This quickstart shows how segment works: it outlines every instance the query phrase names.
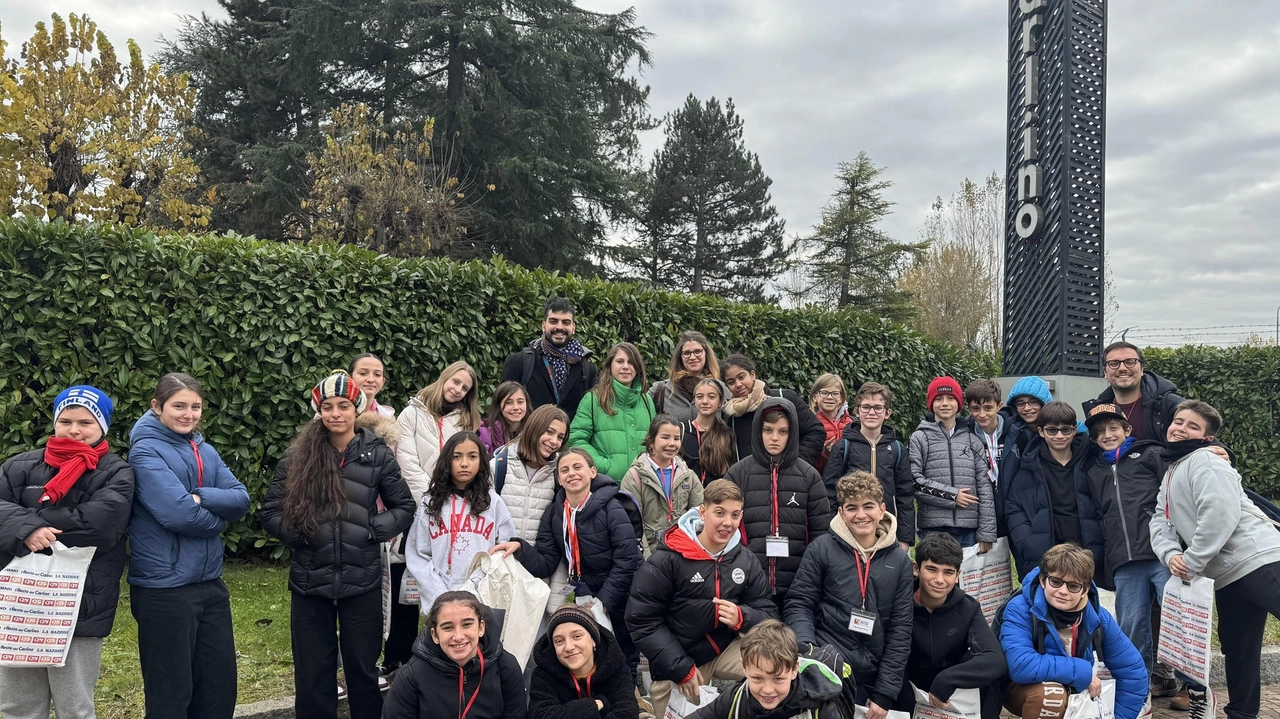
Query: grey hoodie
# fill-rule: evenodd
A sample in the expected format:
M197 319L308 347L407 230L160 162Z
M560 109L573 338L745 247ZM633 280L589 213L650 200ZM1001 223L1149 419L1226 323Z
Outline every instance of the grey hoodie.
M910 464L917 502L917 526L921 529L947 528L963 530L975 530L978 542L995 542L997 535L994 489L988 475L987 449L982 439L958 423L954 432L949 436L938 422L926 420L921 422L909 441ZM955 498L963 487L979 499L977 505L961 508L956 505Z

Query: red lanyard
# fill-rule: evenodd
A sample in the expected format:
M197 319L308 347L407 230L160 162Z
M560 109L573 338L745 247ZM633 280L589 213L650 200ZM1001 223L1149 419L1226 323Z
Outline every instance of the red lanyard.
M586 684L586 697L590 697L592 693L591 686L591 675L589 675L585 678ZM577 694L579 699L584 698L584 696L579 686L577 677L573 677L575 691Z
M1076 657L1077 656L1077 643L1079 622L1072 625L1071 640L1071 646L1069 650L1069 656Z
M695 418L691 423L695 433L699 450L700 452L701 442L701 438L703 434L703 430L700 429ZM700 479L701 483L705 485L706 481L706 472L705 469L701 472Z
M456 510L457 496L451 496L450 501L450 513L448 530L449 532L449 550L447 563L450 573L452 569L453 548L456 536L460 530L468 507L466 500L462 500L462 507L460 511Z
M779 536L780 521L779 517L778 490L778 470L776 464L771 467L771 488L772 510L772 536Z
M590 492L577 507L572 507L566 498L564 506L566 529L570 546L570 562L569 573L571 578L581 577L581 557L576 526L576 512L582 509L590 497Z
M189 440L194 452L197 471L197 488L202 487L203 481L203 463L197 443L193 440Z
M865 612L866 607L867 591L867 586L869 582L869 576L871 565L871 561L874 556L874 550L867 558L864 571L860 553L855 548L855 565L860 584L862 608Z
M443 435L443 417L441 417L436 419L438 434L439 448L442 452L445 442L445 439Z
M480 678L477 686L470 699L466 704L465 708L463 707L465 668L459 666L459 690L458 709L459 707L458 719L464 719L475 701L483 685L484 667L484 659L482 651L477 651L477 657L480 667Z

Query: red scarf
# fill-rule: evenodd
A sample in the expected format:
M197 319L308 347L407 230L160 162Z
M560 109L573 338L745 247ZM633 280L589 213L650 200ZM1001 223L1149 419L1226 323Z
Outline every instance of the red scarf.
M54 437L49 439L44 452L44 462L60 471L46 484L40 501L55 504L62 498L87 470L96 469L100 460L110 450L106 439L93 446L74 439Z

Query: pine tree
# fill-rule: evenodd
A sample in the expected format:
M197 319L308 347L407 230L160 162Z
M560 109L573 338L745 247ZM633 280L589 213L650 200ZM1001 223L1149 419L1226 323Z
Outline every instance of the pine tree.
M770 201L771 180L765 175L757 155L747 151L743 138L743 122L730 99L723 108L714 96L704 104L691 94L682 108L666 117L666 142L653 159L641 241L632 247L631 263L650 281L667 287L720 295L727 298L757 302L771 300L765 284L787 270L791 252L784 240L784 224Z
M839 308L850 307L898 321L908 319L913 313L909 293L899 288L897 280L904 269L927 249L928 243L895 243L878 225L891 211L892 203L882 195L893 183L881 178L884 168L877 167L864 151L853 162L840 162L836 176L839 186L822 212L821 221L812 235L799 241L807 264L809 284L799 293L803 299L821 298L820 303Z

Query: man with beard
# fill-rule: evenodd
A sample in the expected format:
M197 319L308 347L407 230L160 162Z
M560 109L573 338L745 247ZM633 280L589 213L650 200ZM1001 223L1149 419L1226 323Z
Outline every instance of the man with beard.
M1146 369L1144 356L1138 346L1123 341L1110 344L1103 351L1104 374L1109 387L1098 396L1096 403L1114 403L1132 428L1132 437L1136 440L1153 440L1162 443L1166 441L1166 433L1177 407L1184 399L1178 395L1176 386L1168 380ZM1094 403L1087 403L1084 408L1086 415Z
M596 382L596 369L589 360L592 353L575 339L575 312L573 304L565 298L553 296L546 302L541 336L521 350L510 355L504 365L501 381L518 381L527 389L530 411L547 404L554 404L573 416L584 396Z

